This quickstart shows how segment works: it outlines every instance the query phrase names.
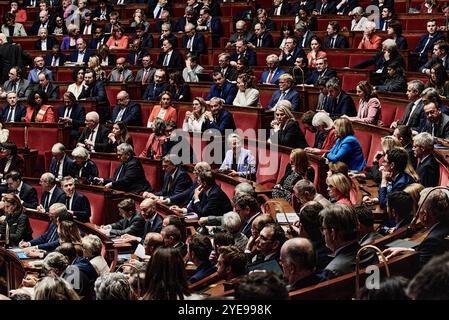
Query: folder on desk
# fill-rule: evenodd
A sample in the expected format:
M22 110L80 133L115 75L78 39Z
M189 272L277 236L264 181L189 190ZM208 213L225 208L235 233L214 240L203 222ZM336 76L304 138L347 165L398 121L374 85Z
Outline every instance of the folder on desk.
M419 243L418 243L411 241L402 239L398 239L386 244L386 247L394 247L411 248L415 248L419 246Z

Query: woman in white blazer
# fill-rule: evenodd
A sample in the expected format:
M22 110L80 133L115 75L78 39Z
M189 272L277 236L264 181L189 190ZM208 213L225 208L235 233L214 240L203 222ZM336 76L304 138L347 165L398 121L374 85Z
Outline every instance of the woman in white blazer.
M259 101L259 95L260 95L258 90L254 88L253 83L253 76L245 73L238 76L237 81L238 92L233 102L233 106L254 106L252 107L260 106Z
M9 12L4 15L3 19L3 23L0 31L8 37L13 36L27 36L27 34L23 25L23 24L15 22L15 15ZM12 27L14 27L12 36L10 33L10 27L14 26Z

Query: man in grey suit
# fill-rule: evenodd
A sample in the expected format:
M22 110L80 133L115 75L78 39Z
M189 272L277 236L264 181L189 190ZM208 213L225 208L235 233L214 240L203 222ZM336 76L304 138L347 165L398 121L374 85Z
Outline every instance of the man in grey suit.
M135 82L140 82L143 84L153 83L154 81L154 74L156 70L157 69L152 66L152 60L150 54L146 55L142 58L142 64L143 68L139 70L138 71L135 78Z
M30 91L30 81L21 78L21 71L19 67L15 66L9 70L9 80L6 81L3 86L3 91L0 96L0 97L5 98L8 92L13 91L17 93L19 100L23 100L27 98L28 94Z
M121 57L116 60L116 68L113 69L109 77L109 81L116 82L130 82L134 80L134 78L131 70L128 69L128 65L125 58Z

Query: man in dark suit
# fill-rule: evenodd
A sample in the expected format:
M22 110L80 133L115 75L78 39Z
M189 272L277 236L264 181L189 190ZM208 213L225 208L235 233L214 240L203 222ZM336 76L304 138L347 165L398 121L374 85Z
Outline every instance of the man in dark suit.
M421 132L425 131L429 133L436 138L449 139L449 116L441 112L441 110L438 105L434 102L429 102L424 105L424 109L423 109L427 119L423 129Z
M142 48L142 43L141 38L137 37L133 40L131 47L131 51L128 55L128 63L132 65L133 66L141 66L143 57L148 55L148 51Z
M379 232L384 235L390 234L396 231L401 228L408 226L412 220L414 214L413 209L414 203L413 199L410 194L404 191L400 190L388 193L387 198L387 210L388 216L393 222L394 226L390 228L389 226L384 226L379 229Z
M254 27L254 34L250 41L250 43L248 43L248 48L254 50L257 48L270 48L274 46L273 39L272 35L266 29L265 25L262 23L257 23Z
M85 111L84 107L77 103L75 96L70 92L66 92L63 96L63 104L58 109L58 122L66 124L71 127L71 132L70 134L72 139L77 140L80 135L79 130L80 126L83 126L85 122Z
M326 85L330 99L328 99L327 103L324 107L324 110L329 113L331 118L337 118L343 115L352 116L356 116L357 113L353 99L342 90L340 82L338 78L334 77L329 80Z
M213 74L213 81L216 83L212 85L210 90L205 100L210 100L215 97L219 97L219 98L223 99L225 104L232 104L233 101L237 93L237 89L235 85L228 81L227 81L221 71L215 71Z
M177 48L178 47L178 43L177 38L172 32L172 27L170 23L163 23L161 27L161 34L159 37L159 47L162 48L163 48L163 43L165 40L169 40L172 44L174 48Z
M206 113L205 120L202 126L202 131L209 129L219 130L222 135L225 135L225 130L235 130L236 128L234 119L232 114L227 110L223 108L223 99L217 97L213 97L215 98L210 99L210 112Z
M419 219L424 225L429 232L422 242L416 249L419 253L420 263L422 267L434 257L448 251L449 247L447 237L449 234L449 222L447 218L447 211L449 207L449 199L445 191L446 190L433 190L427 189L420 194L420 203L422 202L418 215ZM389 259L405 251L411 251L408 248L392 247L387 249L383 252L387 259Z
M316 262L315 251L311 241L305 238L294 238L286 241L282 246L280 252L280 261L282 261L283 274L285 279L287 280L287 291L292 291L297 290L319 283L321 279L315 274Z
M323 78L327 78L329 79L337 76L337 72L333 70L328 67L328 62L327 58L318 58L316 61L316 68L309 75L305 81L305 84L314 85L316 85L319 80Z
M56 178L51 172L47 172L41 175L40 182L42 189L41 204L37 208L38 213L44 213L49 212L49 208L56 203L64 203L64 194L63 190L56 186Z
M310 13L312 13L312 12L315 7L315 1L313 0L297 0L296 2L292 3L290 13L289 11L289 15L293 16L297 15L299 11L301 6L305 6Z
M163 43L163 52L159 54L157 62L158 66L167 68L168 70L177 71L182 71L185 66L185 62L181 54L177 51L173 50L173 44L168 40L164 40Z
M206 7L201 8L199 13L199 17L196 29L198 31L206 31L212 33L212 43L213 47L220 47L220 38L222 34L222 24L220 18L216 17L217 16L212 16L210 8Z
M93 36L92 40L89 41L89 48L92 49L98 49L104 44L106 44L107 40L106 36L105 38L105 33L102 27L97 26L95 29L95 32Z
M108 134L111 132L105 126L99 123L99 116L97 112L93 111L87 113L85 122L86 126L81 134L80 139L79 137L77 147L84 147L91 151L94 150L100 152L105 152L108 147Z
M73 159L67 156L65 152L65 146L61 143L57 143L53 145L51 150L53 156L51 160L49 168L49 172L51 173L59 180L66 176L70 175L72 169L73 163Z
M332 15L337 13L336 5L336 1L324 0L320 0L322 1L317 1L316 4L315 8L312 13L314 15Z
M50 37L48 37L48 31L46 28L42 28L40 29L39 30L39 38L40 39L36 40L35 47L35 49L41 51L47 51L51 49L55 43L55 42L54 38Z
M295 38L296 36L297 42L297 47L304 49L305 48L309 48L314 34L310 29L309 31L309 26L303 21L299 21L299 22L295 24L294 33Z
M275 54L271 54L267 56L266 60L267 70L263 71L263 72L259 81L259 83L267 84L271 84L272 85L277 84L280 76L286 72L283 69L279 68L279 59L277 55Z
M248 256L249 260L248 269L253 270L259 264L267 261L274 260L279 261L281 248L287 239L284 232L282 228L279 224L270 223L264 226L260 232L259 236L256 241L256 246L257 254L252 257Z
M52 67L59 66L64 66L65 61L66 63L67 57L61 52L60 45L58 44L54 44L51 49L51 53L50 51L45 57L45 65L48 66L54 66Z
M444 40L444 36L438 29L436 20L432 19L429 19L426 24L427 30L427 34L423 35L416 46L415 51L418 53L419 57L418 67L424 65L428 60L428 55L432 50L435 43L440 40Z
M280 65L283 66L294 66L294 64L296 60L296 58L300 57L301 58L306 59L306 56L303 49L302 49L297 45L297 41L295 37L290 37L286 39L284 48L283 49L283 53L281 53L280 58Z
M180 32L184 32L185 30L185 26L189 23L190 23L194 24L195 28L197 23L199 11L199 9L197 13L196 10L191 6L189 5L185 7L185 12L184 16L179 18L178 22L177 22L175 31Z
M59 99L59 86L55 85L54 85L52 81L50 81L48 73L42 72L38 74L38 79L39 83L36 87L36 90L38 90L42 91L46 93L49 99L55 100Z
M78 38L76 42L77 46L77 50L73 52L70 56L70 61L74 62L79 65L87 65L87 63L91 55L91 51L87 49L87 45L84 39L82 38Z
M53 31L54 27L50 19L48 11L40 11L39 14L39 20L34 22L31 27L29 35L33 35L37 36L39 32L39 29L44 28L48 29L47 30L50 35Z
M26 79L22 79L20 67L14 66L9 71L9 78L3 85L3 92L0 96L3 98L6 97L7 93L11 91L15 92L17 97L20 99L25 99L27 98L31 88L30 85L30 81Z
M23 206L27 208L36 209L38 205L38 198L36 189L31 186L23 181L20 173L16 171L12 171L5 176L8 187L8 192L17 194L23 203Z
M432 58L423 65L419 70L421 72L425 74L430 76L431 67L438 63L442 64L445 68L447 73L449 70L449 44L443 40L438 40L434 45L433 50L433 54Z
M98 110L101 122L105 122L106 120L110 119L109 107L109 103L106 92L104 82L100 80L96 80L96 75L95 71L90 69L86 69L84 76L85 85L78 99L81 101L85 100L88 101L94 101L98 104L97 107L97 112Z
M236 51L231 54L231 65L235 67L237 63L236 63L238 59L245 57L247 59L248 63L249 66L253 66L257 65L256 57L256 53L252 50L248 48L248 42L245 40L237 40L235 43L235 50Z
M190 53L191 52L195 53L197 57L198 57L206 52L206 45L204 37L202 34L196 32L195 25L192 23L187 23L184 29L185 32L182 38L182 48L188 49Z
M208 259L213 249L213 247L210 239L206 236L197 233L190 239L188 248L190 260L196 267L195 273L189 278L189 283L192 284L197 282L203 279L217 271L217 266Z
M168 84L166 81L166 72L162 69L157 69L154 73L154 83L150 83L147 87L143 95L142 100L159 101L160 99L160 94L168 89Z
M144 24L142 23L138 23L135 28L136 38L139 38L141 41L141 47L146 48L153 48L153 35L147 32L147 30Z
M7 104L3 109L2 112L1 116L3 123L12 122L21 122L24 117L25 119L26 111L26 110L24 106L20 104L18 104L18 100L17 95L15 92L8 92L6 96Z
M93 35L95 31L96 27L96 26L92 21L92 15L90 12L85 15L84 14L84 19L81 21L83 21L80 26L80 34L83 35Z
M237 79L238 73L235 67L231 66L231 54L225 52L218 55L218 66L214 67L214 72L220 71L224 75L225 79L231 82L235 82Z
M182 257L185 257L187 254L187 248L186 244L182 241L182 237L181 232L177 226L173 225L167 225L161 230L161 234L163 238L163 243L164 247L170 247L178 249Z
M320 211L321 227L324 237L326 245L334 254L334 259L328 264L320 275L324 281L341 276L355 271L356 259L356 255L360 247L357 238L358 220L353 207L342 204L337 204ZM370 254L362 256L361 265L365 267L369 264L373 264L377 263L377 257Z
M176 22L175 21L171 19L171 15L169 11L167 10L163 10L161 14L161 18L156 22L156 26L155 31L159 33L161 32L162 28L162 24L167 23L169 23L171 27L172 31L175 31L176 26Z
M340 26L338 22L334 21L330 21L327 27L327 35L324 39L323 48L325 49L338 48L342 49L350 47L349 46L347 39L343 36L339 34L340 30Z
M154 81L154 75L157 69L152 66L152 61L150 53L149 55L145 55L142 59L142 68L138 70L135 78L135 82L138 82L144 85L155 82Z
M440 167L433 154L434 146L434 139L428 132L423 132L413 137L413 147L415 155L418 160L418 164L416 170L420 180L420 183L425 187L434 187L439 185L440 171Z
M141 112L141 108L139 104L130 100L129 94L125 91L120 91L117 95L117 104L114 108L112 112L112 122L115 123L119 121L124 122L128 126L142 126Z
M162 12L165 10L171 13L172 11L171 7L171 3L168 2L168 0L152 0L148 2L148 16L149 18L160 19L162 18Z
M68 212L72 215L73 218L82 222L90 222L91 210L89 199L86 196L75 190L75 180L70 176L65 176L61 181L61 186L65 194L64 199Z
M167 197L168 198L175 196L178 194L183 192L191 187L192 181L190 177L186 171L182 169L182 167L174 164L173 155L168 155L163 158L162 164L162 168L165 173L164 176L162 189L154 193L145 192L143 195L145 198L149 198L158 199Z
M273 0L273 5L269 11L268 14L270 17L277 16L282 16L287 15L290 11L290 5L289 7L288 1L280 0Z
M152 188L146 177L143 167L139 160L135 157L133 148L130 144L122 143L117 148L117 156L121 163L116 169L112 178L113 179L98 179L103 183L105 183L105 187L132 193L141 193L145 191L152 191Z
M423 126L423 122L426 118L424 112L423 113L424 104L420 96L423 91L425 87L422 81L418 80L413 80L407 83L407 96L410 102L407 106L403 115L401 119L392 123L390 127L395 129L399 125L405 125L409 126L412 130L417 131Z
M407 151L409 158L410 162L416 170L417 161L413 148L413 143L412 139L413 135L411 128L406 125L399 125L394 129L393 134L393 136L398 139L402 147Z
M101 230L105 232L109 236L121 236L127 234L138 237L142 237L145 222L143 217L137 212L136 207L135 201L129 198L121 201L118 205L119 213L122 219L116 222L106 226L101 226Z
M200 217L211 215L222 215L232 210L232 206L230 200L220 187L216 184L215 179L212 172L204 172L199 175L200 186L195 190L193 198L187 208L187 211L196 213Z
M284 73L279 78L278 84L279 90L274 91L271 99L268 104L266 108L271 109L277 105L279 101L283 100L287 100L291 102L292 106L292 111L299 111L299 95L298 91L294 87L294 83L293 78L290 74Z

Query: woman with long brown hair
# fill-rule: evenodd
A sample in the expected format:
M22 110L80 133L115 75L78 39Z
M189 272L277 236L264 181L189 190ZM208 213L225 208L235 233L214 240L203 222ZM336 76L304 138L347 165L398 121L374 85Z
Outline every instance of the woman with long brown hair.
M59 236L59 240L60 244L67 243L72 243L75 248L78 256L83 256L82 239L78 228L75 222L70 220L64 220L57 223L58 227L57 231Z
M108 152L113 152L116 150L117 146L123 143L125 143L129 144L133 147L133 141L131 136L128 131L127 127L125 123L121 121L117 121L119 122L114 123L112 127L112 131L108 136L108 143L110 151Z
M4 194L0 203L0 208L5 212L6 216L4 220L0 224L0 239L4 240L8 239L10 245L17 246L22 240L27 241L31 240L33 231L30 224L28 217L25 213L21 201L18 196L12 193Z

